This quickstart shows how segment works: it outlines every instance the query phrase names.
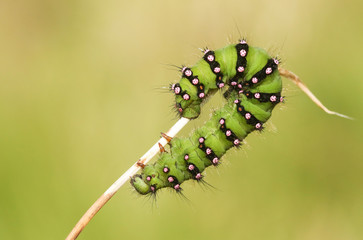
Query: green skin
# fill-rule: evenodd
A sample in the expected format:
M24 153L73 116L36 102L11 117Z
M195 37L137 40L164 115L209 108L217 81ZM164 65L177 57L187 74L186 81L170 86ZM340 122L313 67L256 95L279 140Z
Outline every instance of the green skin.
M174 138L170 143L170 152L163 152L155 163L145 167L140 175L136 175L132 177L131 182L135 189L141 194L155 193L159 189L167 187L171 187L180 192L180 184L189 179L196 179L195 173L187 170L191 163L202 173L206 167L212 165L212 161L207 156L206 152L199 147L200 145L199 139L203 136L205 146L210 148L219 159L231 148L235 146L233 141L227 139L226 134L221 129L220 118L225 119L225 127L231 130L237 138L241 141L250 133L256 130L255 126L247 123L247 121L237 110L238 105L234 102L237 98L245 110L251 113L260 123L264 123L270 118L272 111L276 104L271 102L261 102L257 99L252 98L248 98L243 94L239 94L238 91L232 91L228 98L224 107L214 112L210 120L206 122L204 126L196 130L188 138ZM220 65L223 76L223 82L227 85L229 80L236 74L236 69L237 54L235 45L231 45L215 51L215 56L216 60ZM187 102L179 95L176 96L176 101L181 104L183 111L181 116L192 119L198 117L200 113L200 105L203 99L198 99L195 87L187 79L181 78L180 85L184 91L185 88L191 97ZM249 80L265 66L270 56L262 49L253 47L249 47L248 53L246 57L247 63L244 76L243 81ZM206 95L210 94L217 89L215 82L216 78L206 61L203 59L190 69L198 76L200 81L204 84ZM248 89L251 93L280 93L282 89L282 83L279 73L276 69L272 74L266 76L264 80L258 84ZM174 179L173 183L167 180L171 175ZM185 160L186 153L190 158ZM166 167L169 172L163 172Z
M175 99L176 103L180 104L183 110L180 116L191 119L197 118L200 114L201 110L200 106L204 99L198 98L196 89L189 80L185 78L181 78L179 83L183 90L187 91L191 97L191 99L187 101L183 99L181 95L176 95ZM221 72L223 72L224 76L222 80L225 83L237 73L235 69L237 58L237 53L234 45L229 45L221 49L215 50L215 57L216 61L220 63ZM218 88L215 84L215 74L211 70L207 62L203 58L194 65L194 66L190 68L193 72L193 74L199 77L200 82L204 84L205 88L205 93L207 97L215 93Z

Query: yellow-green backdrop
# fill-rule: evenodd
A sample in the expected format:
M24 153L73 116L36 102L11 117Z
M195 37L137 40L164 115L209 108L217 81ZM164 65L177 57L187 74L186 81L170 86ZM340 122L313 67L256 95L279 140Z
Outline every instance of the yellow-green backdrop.
M282 58L283 66L297 73L311 89L329 108L357 118L351 121L325 114L292 84L285 80L286 104L275 111L264 134L251 134L241 150L229 152L219 169L208 169L206 180L217 189L206 189L190 181L184 185L186 200L169 191L163 191L158 195L157 202L138 196L128 185L123 187L82 232L79 239L192 239L347 240L363 239L363 126L362 15L362 1L305 0L247 1L217 0L191 1L107 1L2 0L0 6L0 239L64 239L87 208L131 165L159 138L160 131L166 131L176 120L171 108L174 98L161 87L179 79L180 73L167 64L191 65L201 57L199 47L219 48L238 40L240 34L246 37L251 45L263 47ZM222 104L213 99L204 109L202 119L191 123L180 135L185 136L209 117L210 111Z

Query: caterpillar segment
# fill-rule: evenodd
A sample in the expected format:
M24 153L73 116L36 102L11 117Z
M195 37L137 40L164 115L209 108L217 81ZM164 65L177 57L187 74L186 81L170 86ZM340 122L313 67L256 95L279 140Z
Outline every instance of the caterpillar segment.
M192 67L183 67L181 71L183 76L179 82L171 85L171 89L175 94L175 106L181 117L184 117L190 119L195 119L200 115L201 109L201 105L207 97L214 94L219 89L223 89L226 85L230 85L231 79L238 81L239 79L243 78L245 69L247 64L247 57L249 48L246 41L242 40L237 45L229 45L223 48L213 51L205 48L203 58Z
M259 131L263 129L263 124L271 117L272 111L277 104L284 100L281 96L282 84L278 70L278 60L272 58L262 49L248 46L245 41L241 41L237 44L213 51L206 49L203 58L194 66L190 68L184 68L182 72L183 76L179 83L174 85L173 91L176 95L176 101L182 109L180 116L194 118L200 115L200 105L204 98L198 97L198 87L203 86L203 93L207 95L216 90L228 85L229 87L226 91L227 102L222 108L214 112L211 118L203 126L195 130L188 138L174 138L169 141L170 152L162 151L158 159L155 163L145 166L141 173L132 177L131 182L136 191L143 195L155 193L160 189L168 187L172 188L177 192L181 191L181 185L185 180L193 179L198 181L202 179L204 170L211 165L216 166L220 164L222 156L231 148L241 146L241 142L247 135L255 130ZM190 97L184 98L186 93Z

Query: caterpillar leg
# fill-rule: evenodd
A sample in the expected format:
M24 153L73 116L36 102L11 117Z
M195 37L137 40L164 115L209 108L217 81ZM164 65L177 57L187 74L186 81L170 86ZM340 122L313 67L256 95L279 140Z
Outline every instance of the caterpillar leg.
M162 137L166 139L168 143L173 139L173 138L162 132L161 133Z
M334 115L348 119L353 120L353 118L330 110L321 103L320 101L308 88L300 79L297 75L292 72L285 69L279 67L278 69L280 74L280 75L293 81L309 98L319 107L324 111L329 114Z
M146 165L140 160L138 160L136 164L137 166L143 169L144 169Z
M160 153L166 152L166 151L162 144L158 143L160 151Z

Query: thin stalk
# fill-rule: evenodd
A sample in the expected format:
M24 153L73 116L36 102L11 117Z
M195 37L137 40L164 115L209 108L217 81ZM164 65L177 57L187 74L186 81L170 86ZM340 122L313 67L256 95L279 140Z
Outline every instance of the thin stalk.
M165 146L169 141L163 137L150 148L137 162L126 171L123 175L110 186L97 200L87 211L81 218L75 226L65 240L75 240L84 228L91 220L95 215L111 198L119 189L123 184L130 180L130 178L135 174L156 155L160 150L159 144ZM168 136L173 138L190 120L182 117L166 134Z
M320 101L308 88L300 79L297 75L292 72L282 68L277 69L279 70L280 75L293 81L309 98L319 107L327 113L333 115L337 115L337 116L352 120L353 120L353 118L330 110L321 103Z

